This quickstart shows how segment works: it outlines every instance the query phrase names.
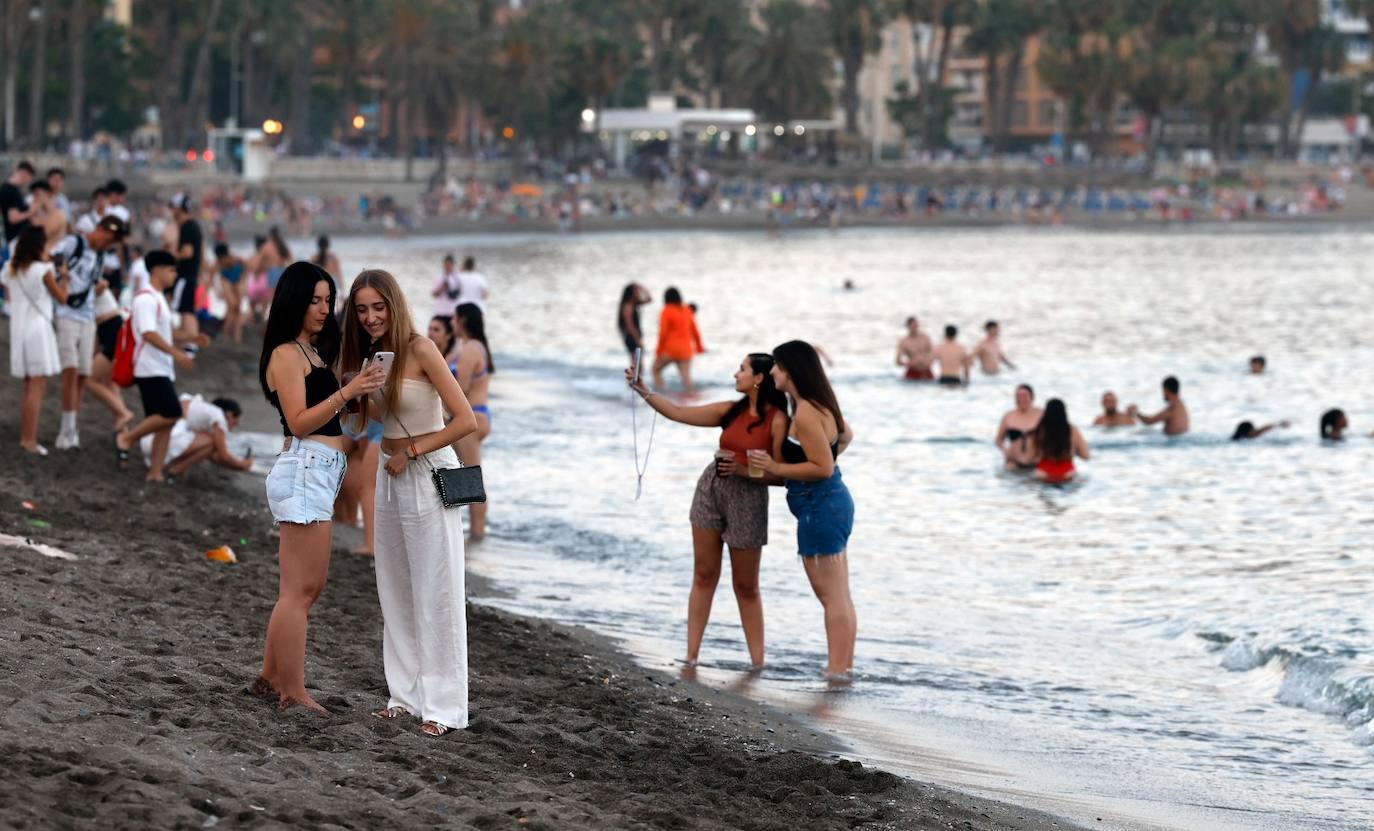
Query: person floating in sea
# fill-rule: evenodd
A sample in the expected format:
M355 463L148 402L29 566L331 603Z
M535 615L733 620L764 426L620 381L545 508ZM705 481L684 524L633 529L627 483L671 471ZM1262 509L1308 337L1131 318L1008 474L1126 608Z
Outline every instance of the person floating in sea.
M1076 477L1074 457L1087 461L1090 457L1089 447L1081 432L1069 422L1065 405L1060 399L1053 398L1046 403L1044 414L1035 430L1030 434L1029 443L1035 462L1034 478L1050 483L1064 483Z
M658 413L681 424L721 429L717 456L698 478L690 510L694 556L694 575L689 597L686 666L695 667L721 571L723 547L729 548L733 585L752 668L762 668L764 661L764 615L758 587L763 546L767 545L769 484L780 484L782 479L765 477L758 467L748 468L747 453L752 450L763 451L776 460L780 455L788 427L786 398L775 386L771 371L775 363L771 355L762 353L746 355L734 377L735 389L742 398L694 407L679 406L646 386L631 367L625 373L630 386Z
M1253 422L1247 420L1239 423L1235 429L1231 438L1232 441L1238 441L1256 439L1275 429L1285 429L1290 426L1290 422L1286 420L1275 423L1267 424L1261 427L1256 427Z
M1000 327L996 320L988 320L985 325L985 337L972 350L971 357L977 359L984 373L988 375L995 375L999 373L1001 365L1005 364L1008 369L1016 369L1015 365L1006 357L1001 348L999 340Z
M1321 439L1329 441L1344 441L1344 433L1349 427L1348 418L1342 409L1332 408L1325 412L1321 417L1319 426Z
M1259 375L1265 372L1267 365L1266 358L1262 355L1254 355L1249 360L1249 367L1251 375Z
M1152 416L1140 413L1138 407L1133 404L1128 408L1127 413L1136 418L1143 424L1150 425L1163 422L1164 426L1163 433L1168 436L1181 435L1189 431L1190 424L1188 411L1180 395L1180 383L1176 377L1168 376L1162 383L1162 393L1167 407Z
M929 336L920 330L918 319L912 315L905 322L907 333L897 342L896 365L905 368L904 379L911 381L922 381L935 380L931 368L933 347Z
M1107 390L1103 395L1101 401L1103 411L1094 421L1094 426L1107 427L1130 426L1135 424L1135 418L1131 415L1118 409L1118 399L1115 393Z
M967 351L957 340L958 328L953 325L947 325L944 330L945 340L933 349L933 361L939 365L938 383L947 386L963 386L968 384L971 359Z
M1034 392L1029 384L1021 384L1015 390L1015 407L1004 415L998 427L995 439L995 443L1004 456L1005 466L1009 469L1029 470L1035 468L1036 460L1029 445L1029 437L1040 422L1043 414L1041 409L1034 406Z
M695 391L691 378L691 363L694 355L705 352L692 310L684 304L680 291L671 287L665 291L664 301L665 305L660 316L656 354L652 369L655 388L663 388L663 369L671 363L678 367L685 393L691 394Z

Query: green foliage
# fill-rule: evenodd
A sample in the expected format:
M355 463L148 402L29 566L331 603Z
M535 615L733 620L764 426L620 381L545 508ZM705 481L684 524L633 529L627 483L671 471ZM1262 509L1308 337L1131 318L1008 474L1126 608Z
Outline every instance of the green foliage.
M830 85L833 63L826 45L827 32L824 20L817 11L794 0L770 0L762 10L763 28L752 32L730 58L727 71L740 95L740 101L769 120L780 121L787 119L825 116L832 103Z

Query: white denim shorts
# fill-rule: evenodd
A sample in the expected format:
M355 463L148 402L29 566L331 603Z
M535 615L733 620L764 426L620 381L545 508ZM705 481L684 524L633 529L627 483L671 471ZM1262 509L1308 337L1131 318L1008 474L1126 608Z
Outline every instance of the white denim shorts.
M307 439L292 438L287 449L278 455L266 480L266 491L271 512L276 523L307 524L332 520L335 503L347 465L345 453L318 442Z

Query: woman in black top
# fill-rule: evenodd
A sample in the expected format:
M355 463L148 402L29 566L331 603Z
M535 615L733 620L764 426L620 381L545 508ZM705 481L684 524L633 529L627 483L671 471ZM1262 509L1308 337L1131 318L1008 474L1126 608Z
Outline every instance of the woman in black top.
M324 709L305 691L304 662L308 611L322 591L327 574L331 547L333 505L345 469L339 413L349 400L381 388L385 376L380 366L360 374L341 389L332 368L338 352L341 331L333 314L336 286L327 272L313 264L298 261L286 268L277 286L266 326L259 370L260 384L268 400L279 412L285 440L266 482L269 505L280 528L279 562L280 572L279 597L268 624L262 672L248 687L253 694L277 699L279 707L301 704L324 713Z
M631 283L624 286L617 315L617 326L632 361L635 351L643 348L643 332L640 320L639 308L652 300L648 290L638 283Z

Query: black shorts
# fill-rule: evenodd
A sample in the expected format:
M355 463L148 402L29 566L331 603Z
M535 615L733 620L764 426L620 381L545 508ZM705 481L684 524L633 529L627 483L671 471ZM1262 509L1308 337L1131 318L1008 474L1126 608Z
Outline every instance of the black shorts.
M97 324L96 334L100 353L113 363L119 332L124 322L122 316L116 316Z
M181 403L173 381L165 376L134 378L140 393L145 416L161 416L178 420L182 415Z
M947 376L943 376L938 379L938 384L946 386L963 386L964 382L961 377Z
M172 290L173 294L169 304L173 312L183 314L195 314L196 293L198 284L198 277L177 277Z

